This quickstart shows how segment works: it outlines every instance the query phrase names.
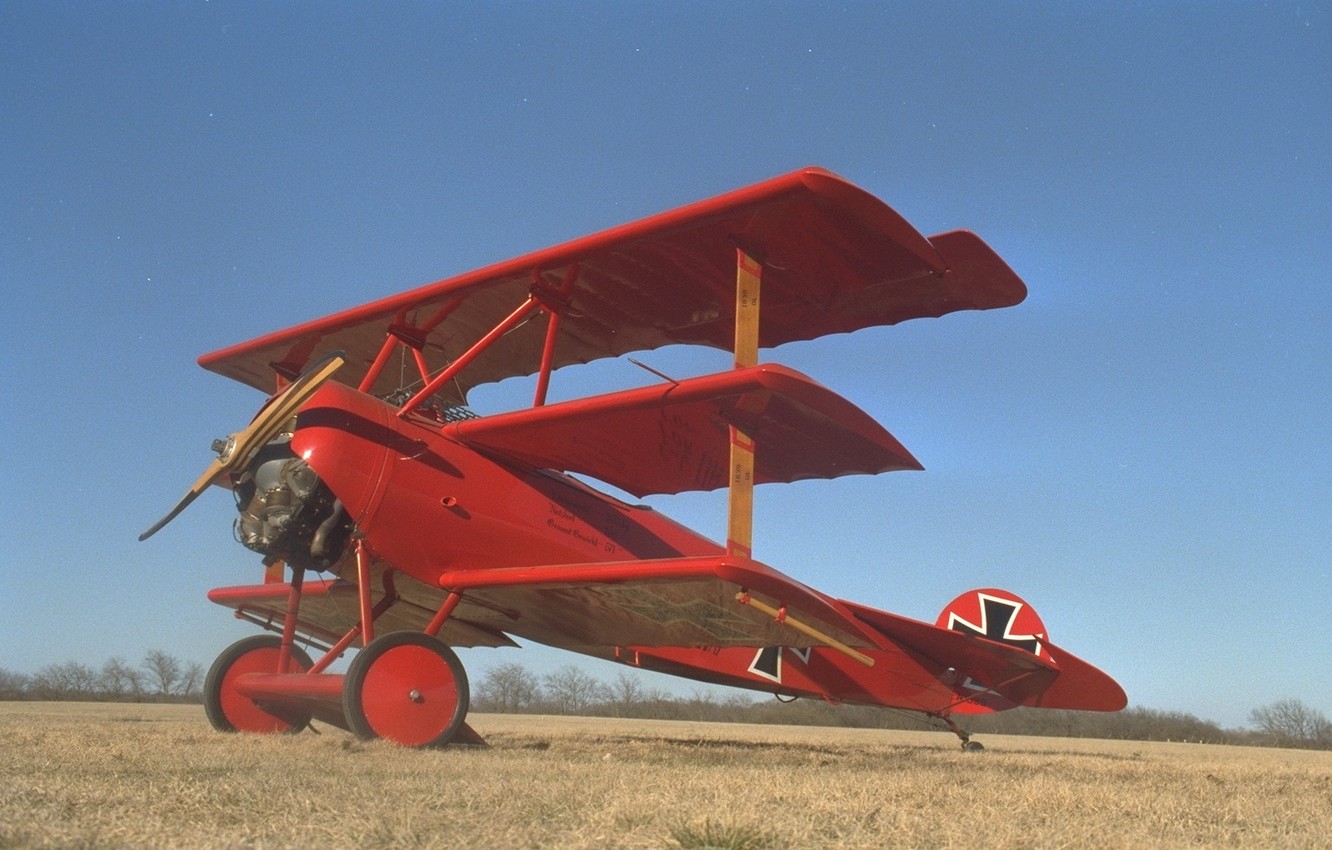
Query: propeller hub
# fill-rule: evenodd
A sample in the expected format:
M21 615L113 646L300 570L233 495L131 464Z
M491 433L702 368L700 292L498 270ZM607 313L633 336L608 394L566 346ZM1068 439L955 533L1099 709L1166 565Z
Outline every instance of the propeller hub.
M235 435L230 435L224 439L216 439L211 443L211 448L218 456L220 461L224 463L228 462L231 458L231 454L234 452L236 445Z

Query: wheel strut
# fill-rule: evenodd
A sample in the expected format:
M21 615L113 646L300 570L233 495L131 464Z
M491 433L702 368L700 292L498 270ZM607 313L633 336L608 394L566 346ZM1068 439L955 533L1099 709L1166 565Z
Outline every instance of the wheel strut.
M957 735L961 743L961 747L964 752L979 752L984 750L984 746L980 742L971 740L970 733L963 729L952 719L951 715L945 714L935 715L949 727L950 731Z

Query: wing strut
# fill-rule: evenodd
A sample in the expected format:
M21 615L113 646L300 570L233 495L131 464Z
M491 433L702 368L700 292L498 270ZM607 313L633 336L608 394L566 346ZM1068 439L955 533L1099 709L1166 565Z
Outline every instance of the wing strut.
M532 290L543 302L543 306L548 314L547 327L533 405L535 407L545 406L549 382L554 363L557 338L562 318L578 276L579 268L576 263L568 267L558 292L541 295L543 281L539 272L534 272L534 284Z
M752 436L733 424L730 428L730 478L728 496L727 554L748 558L752 556L752 534L755 443ZM735 369L757 366L762 265L738 246L736 252L736 292L734 362Z
M465 367L497 340L526 320L530 315L542 307L542 303L534 292L528 295L524 302L514 310L490 331L431 380L399 408L396 415L401 419L421 405L424 401L437 392Z
M748 592L742 591L736 594L735 599L742 604L756 609L774 618L776 622L784 624L869 667L874 667L874 659L804 622L787 615L785 606L774 608L751 597Z

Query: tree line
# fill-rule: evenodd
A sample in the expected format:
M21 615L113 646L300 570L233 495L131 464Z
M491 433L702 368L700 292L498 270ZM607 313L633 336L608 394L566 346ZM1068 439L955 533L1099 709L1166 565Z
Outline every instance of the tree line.
M136 666L119 657L112 658L97 668L74 660L50 664L28 676L0 668L0 700L66 700L132 702L155 701L199 701L202 693L204 673L201 664L184 661L160 650L149 650Z
M766 698L756 699L752 692L734 689L721 698L703 689L684 699L644 685L633 671L622 668L611 681L602 681L572 663L542 677L511 661L491 668L473 686L472 707L480 712L564 714L747 723L905 729L944 728L942 724L920 714L872 706L838 705L810 698L787 702ZM1295 699L1283 699L1251 711L1249 729L1227 729L1187 713L1133 707L1114 713L1019 708L1010 711L960 718L970 732L1110 739L1256 745L1332 749L1332 723L1320 712Z
M943 728L941 724L916 713L806 699L789 702L755 697L754 692L732 689L723 696L700 688L686 698L647 686L633 669L622 668L607 682L570 663L542 676L513 661L493 666L472 685L471 707L479 712L553 714L769 724L906 729ZM1249 729L1227 729L1191 714L1134 707L1115 713L1025 709L961 718L970 732L1153 741L1169 741L1332 749L1332 721L1297 699L1282 699L1251 711ZM201 701L204 681L203 666L181 660L159 650L151 650L136 666L114 657L97 668L75 661L51 664L28 676L0 668L0 700Z

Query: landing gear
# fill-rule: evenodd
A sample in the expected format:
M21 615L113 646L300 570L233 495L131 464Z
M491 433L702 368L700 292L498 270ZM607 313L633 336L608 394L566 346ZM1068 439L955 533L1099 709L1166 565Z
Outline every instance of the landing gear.
M282 639L275 635L257 635L245 638L233 644L221 653L208 672L204 687L205 712L212 726L221 732L294 733L304 729L310 721L311 713L291 706L255 700L239 692L237 678L248 673L268 674L277 673ZM312 661L302 649L292 646L289 672L303 673L312 667Z
M435 636L461 600L461 593L449 593L423 631L397 631L374 637L374 622L399 600L389 566L382 570L382 596L376 603L371 594L371 556L357 541L357 582L322 580L305 584L303 568L295 567L289 584L272 581L259 585L216 589L209 598L236 608L245 618L270 627L280 620L283 636L261 635L242 640L225 651L210 670L205 690L208 716L217 730L273 733L299 731L313 718L351 731L363 740L385 739L410 747L435 747L450 743L485 743L463 722L469 707L469 685L463 666L454 652ZM298 613L303 599L311 596L327 606L346 594L356 597L361 618L327 649L317 663L292 643L302 626ZM352 659L344 675L326 670L359 640L367 643Z
M375 639L351 661L343 685L343 710L349 729L363 740L383 738L411 747L436 747L449 743L461 727L469 705L469 688L465 671L455 653L441 641L422 632L394 632Z
M970 733L963 729L947 714L936 715L961 740L961 747L964 752L980 752L985 750L984 746L979 742L971 740Z

